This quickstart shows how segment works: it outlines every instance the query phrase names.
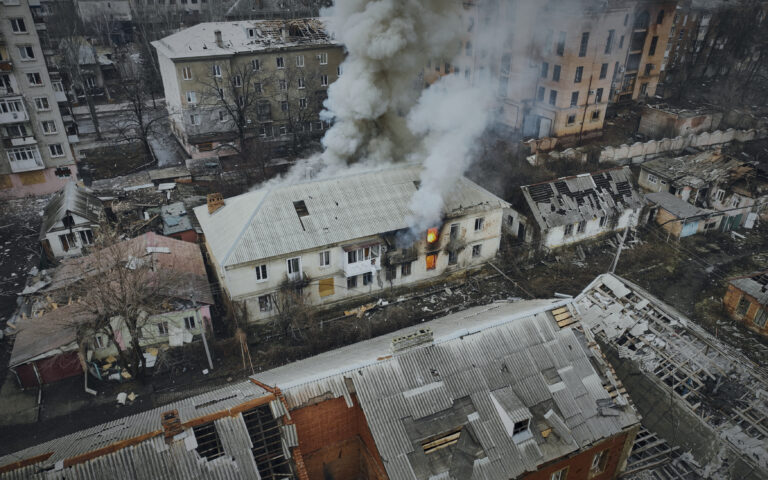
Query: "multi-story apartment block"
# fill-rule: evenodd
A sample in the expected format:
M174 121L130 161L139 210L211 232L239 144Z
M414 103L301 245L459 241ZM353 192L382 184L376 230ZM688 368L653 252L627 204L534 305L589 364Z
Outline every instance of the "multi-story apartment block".
M327 35L319 19L297 19L287 21L271 20L211 23L199 24L152 43L156 47L173 132L192 159L243 153L245 144L259 138L287 145L311 135L319 135L328 126L318 118L329 86L340 74L340 65L344 57L343 48Z
M67 102L61 84L49 70L37 30L45 30L45 23L39 11L39 3L34 0L1 0L0 5L0 131L2 138L0 149L0 196L19 196L50 193L60 189L73 177L78 174L59 102Z

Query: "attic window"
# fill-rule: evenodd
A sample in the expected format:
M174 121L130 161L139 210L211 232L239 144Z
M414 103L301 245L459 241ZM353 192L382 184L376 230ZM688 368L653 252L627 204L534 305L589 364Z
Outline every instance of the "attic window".
M254 28L248 28L247 31L248 38L255 38L256 36L256 29Z
M74 220L72 216L73 215L67 215L62 218L62 221L65 228L72 228L74 225Z
M529 431L529 427L530 419L526 419L521 421L515 422L513 428L513 437L524 434Z
M304 217L309 215L309 213L306 205L304 201L302 199L301 201L293 202L294 206L295 209L299 217Z
M192 428L197 441L197 445L196 450L201 457L205 457L209 461L213 460L224 455L222 444L213 422L209 422Z
M422 447L425 454L429 454L441 449L455 444L458 442L462 427L460 426L447 432L434 436L428 438L422 442Z

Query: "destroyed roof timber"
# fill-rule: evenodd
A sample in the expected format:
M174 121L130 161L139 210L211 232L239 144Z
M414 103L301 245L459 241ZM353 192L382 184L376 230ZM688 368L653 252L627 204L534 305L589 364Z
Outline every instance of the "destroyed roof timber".
M63 189L55 194L48 203L44 211L41 229L39 239L44 239L49 230L58 222L62 220L66 215L74 214L86 219L96 225L100 220L103 209L102 202L94 195L86 191L84 187L79 187L76 183L71 181L66 184Z
M756 272L749 275L731 279L730 282L733 286L756 299L758 303L764 306L768 306L768 270Z
M706 217L715 214L719 215L716 211L699 208L668 192L655 192L645 195L646 199L653 204L657 205L676 217L680 219L692 219Z

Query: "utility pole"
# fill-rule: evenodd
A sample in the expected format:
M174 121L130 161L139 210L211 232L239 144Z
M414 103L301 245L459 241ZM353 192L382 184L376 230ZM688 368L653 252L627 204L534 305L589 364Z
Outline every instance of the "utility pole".
M210 370L214 369L207 341L206 334L206 326L204 320L201 320L197 306L196 300L190 296L190 300L193 302L193 306L195 310L195 317L197 322L199 322L201 329L202 338Z
M619 260L622 249L630 227L628 225L624 232L623 236L622 236L617 250L616 255L610 269L610 273L614 273Z

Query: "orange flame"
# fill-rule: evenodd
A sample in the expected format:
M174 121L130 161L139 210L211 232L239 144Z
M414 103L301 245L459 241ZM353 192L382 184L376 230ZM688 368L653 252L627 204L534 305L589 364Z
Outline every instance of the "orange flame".
M438 237L438 229L436 228L429 228L427 232L427 243L431 244L437 241Z

